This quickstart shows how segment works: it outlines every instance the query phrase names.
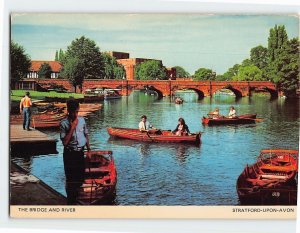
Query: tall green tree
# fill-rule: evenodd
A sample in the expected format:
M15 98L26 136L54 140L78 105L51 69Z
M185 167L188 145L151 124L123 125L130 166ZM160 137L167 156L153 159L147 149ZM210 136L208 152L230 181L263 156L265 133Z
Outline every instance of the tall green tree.
M138 80L165 80L169 77L167 77L166 69L163 67L161 62L153 60L149 60L136 65L135 70L135 78Z
M250 59L253 64L254 65L258 67L258 68L262 70L266 68L268 63L268 49L260 45L251 49L250 54Z
M53 60L58 61L59 61L59 57L58 52L56 49L55 55L55 59Z
M65 54L64 53L62 49L60 49L58 55L58 60L56 60L62 62L64 59Z
M18 44L12 41L11 40L10 47L10 62L11 66L10 67L10 75L11 81L17 81L23 78L25 78L30 69L31 63L30 57L26 54L24 48Z
M122 65L118 64L116 58L111 56L107 53L103 53L101 54L104 65L104 78L107 79L121 79L126 77L126 73L124 68Z
M215 80L216 75L211 69L203 68L199 68L199 69L195 71L195 73L193 77L194 77L194 80Z
M299 65L300 61L299 54L299 41L297 38L293 38L284 45L282 53L279 54L276 60L276 65L278 72L278 77L277 84L287 97L295 96L296 95L296 91L299 87L299 77L300 79L299 70Z
M47 63L43 63L40 67L38 71L38 74L39 78L46 79L50 79L51 77L52 70L49 64Z
M104 63L103 63L99 47L96 46L96 43L92 40L83 36L72 41L70 47L69 45L63 57L62 61L63 69L62 71L63 77L68 78L72 84L75 83L81 86L84 79L100 79L104 78ZM68 70L65 72L66 67L71 67L72 72ZM77 65L81 69L80 73L76 67L73 67ZM75 78L69 77L68 74L70 74L72 73ZM79 73L82 77L78 78ZM76 82L72 81L76 79Z
M268 55L269 63L275 61L277 56L282 52L282 49L284 45L288 40L288 37L284 25L278 25L280 26L275 25L275 27L270 29L268 41Z
M78 86L82 87L83 80L85 75L84 70L85 66L83 60L82 60L77 57L70 57L65 61L63 71L62 69L61 75L66 78L68 78L69 81L73 86L76 93L76 87Z
M175 66L174 68L176 69L176 78L186 78L190 77L190 75L183 67L179 66Z

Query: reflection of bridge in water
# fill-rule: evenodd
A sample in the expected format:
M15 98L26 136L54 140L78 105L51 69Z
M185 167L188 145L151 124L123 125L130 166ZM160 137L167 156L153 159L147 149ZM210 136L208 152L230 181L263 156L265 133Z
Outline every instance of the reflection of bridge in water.
M278 96L278 91L275 84L271 82L267 81L198 81L164 80L148 80L144 81L138 80L104 80L88 79L83 82L82 91L93 88L108 88L119 89L120 94L125 96L130 95L132 91L137 90L141 90L147 88L153 90L157 92L159 96L172 96L176 91L186 89L195 91L200 99L206 96L212 96L216 92L222 89L229 89L238 97L250 96L253 91L262 91L269 92L273 98ZM72 90L73 88L67 80L60 79L50 80L33 80L42 85L49 84L49 82L54 83L58 85L63 85L67 90Z

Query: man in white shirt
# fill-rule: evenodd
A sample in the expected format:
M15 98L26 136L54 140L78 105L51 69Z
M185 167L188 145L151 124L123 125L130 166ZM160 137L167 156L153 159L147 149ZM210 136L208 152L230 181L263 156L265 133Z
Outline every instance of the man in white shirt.
M139 130L142 132L148 131L151 127L152 128L150 124L147 120L147 116L145 115L144 114L141 118L141 122L139 124Z

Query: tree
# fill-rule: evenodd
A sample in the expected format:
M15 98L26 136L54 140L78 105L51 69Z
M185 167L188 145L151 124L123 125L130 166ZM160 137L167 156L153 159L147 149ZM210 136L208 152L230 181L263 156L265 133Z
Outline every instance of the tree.
M48 79L52 78L51 77L52 70L49 64L47 63L43 63L40 67L38 71L38 74L39 78Z
M296 91L299 87L298 83L300 78L299 71L299 65L300 61L299 54L299 41L296 37L284 44L282 53L280 53L276 60L276 66L278 71L278 75L279 79L278 78L277 83L281 89L287 97L295 96L296 95Z
M249 66L253 65L253 64L250 59L246 58L248 59L244 59L239 67L240 68L242 66Z
M166 69L163 67L161 62L154 60L148 60L150 61L146 61L139 64L135 67L135 78L139 80L165 80L169 77L167 77Z
M216 79L214 80L219 81L229 81L225 75L216 75Z
M26 77L27 73L28 73L31 66L31 62L30 57L26 54L24 48L16 43L15 44L12 40L11 42L10 47L10 65L11 63L10 71L10 75L11 81L17 81L21 79Z
M99 79L104 78L104 66L101 55L99 47L97 47L95 42L83 36L72 41L70 46L68 46L67 50L63 56L62 63L65 68L65 64L80 64L82 69L81 73L84 79L92 79L90 78ZM78 62L74 63L74 58ZM71 59L71 62L68 61Z
M240 66L238 73L238 75L233 78L233 80L238 81L262 81L262 71L257 67L253 65L248 65L250 66Z
M76 57L72 57L72 58L67 59L65 63L64 62L64 67L61 73L61 74L63 77L68 78L69 81L73 86L76 93L76 87L79 86L77 85L82 86L83 81L84 77L84 66L85 66L83 61Z
M195 70L194 79L197 80L215 80L215 78L216 74L210 69L204 68L199 68L196 72Z
M175 66L174 68L176 69L176 78L186 78L190 77L190 75L183 67L179 66Z
M239 68L240 66L239 64L235 64L234 66L228 69L228 71L223 74L224 78L224 79L228 81L233 80L234 77L237 77Z
M121 79L124 77L126 77L126 73L124 68L122 65L118 64L115 57L113 57L106 53L102 53L104 54L101 54L104 65L104 78L107 79Z
M262 70L266 68L268 63L268 49L260 45L259 46L252 48L250 52L250 59L253 64L254 65L258 67L258 68Z
M54 60L56 61L59 61L59 57L58 52L56 49L55 58Z
M60 49L59 52L58 56L58 60L56 60L62 62L64 59L65 54L64 53L62 49Z
M288 40L288 37L284 25L280 26L275 25L275 27L271 29L270 30L268 41L268 55L269 63L270 63L276 60L276 57L280 54L282 49L284 45Z

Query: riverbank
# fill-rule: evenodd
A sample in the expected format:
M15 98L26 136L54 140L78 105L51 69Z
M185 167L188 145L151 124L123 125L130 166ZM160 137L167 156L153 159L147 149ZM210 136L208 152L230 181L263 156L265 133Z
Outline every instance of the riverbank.
M71 97L75 98L76 99L80 99L84 98L84 96L83 94L73 93L61 93L54 91L45 92L35 91L31 91L30 89L30 95L33 101L34 100L43 100L46 98L54 98L67 99ZM12 90L11 93L11 101L20 101L23 96L24 98L25 92L28 90Z

